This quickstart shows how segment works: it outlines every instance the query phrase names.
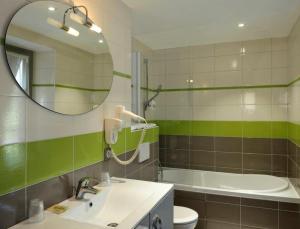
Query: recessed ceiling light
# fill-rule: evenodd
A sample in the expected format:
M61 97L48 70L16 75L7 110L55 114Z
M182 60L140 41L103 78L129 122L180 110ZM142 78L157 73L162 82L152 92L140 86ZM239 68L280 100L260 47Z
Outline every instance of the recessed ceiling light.
M53 12L54 10L55 12L56 8L51 6L47 8L49 9L48 10Z
M241 28L245 27L245 24L244 23L240 23L239 22L238 27Z
M101 39L100 38L99 43L104 43L104 41L105 40Z

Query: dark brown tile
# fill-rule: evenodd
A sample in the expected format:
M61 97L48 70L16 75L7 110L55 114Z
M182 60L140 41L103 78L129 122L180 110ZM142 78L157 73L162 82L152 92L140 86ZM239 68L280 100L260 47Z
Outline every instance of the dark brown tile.
M261 170L270 171L271 169L271 155L263 154L244 154L243 157L243 169L248 170L246 169L253 170Z
M162 135L159 135L159 148L166 148L166 136Z
M139 169L147 164L152 163L154 160L154 151L150 150L150 157L149 159L144 161L140 163L138 157L136 157L136 158L131 164L127 165L126 166L126 174L130 174ZM130 159L133 156L134 152L135 151L131 151L125 154L125 156L126 160Z
M272 170L275 171L282 171L287 172L287 156L285 155L272 155Z
M215 140L215 149L216 151L225 152L242 152L242 138L224 137L216 137Z
M189 136L166 136L166 148L170 150L174 150L179 149L184 150L188 150L189 146Z
M234 224L222 222L211 221L207 221L206 228L207 229L240 229L240 225L238 224Z
M149 164L139 169L140 177L141 180L150 181L154 181L155 179L154 163L150 163L152 164Z
M241 200L241 204L245 206L254 207L268 208L276 210L278 209L278 202L262 200L251 199L247 198L242 198Z
M240 206L238 205L227 204L212 202L206 202L206 216L208 220L217 221L222 221L224 222L237 224L240 223Z
M191 165L202 166L215 166L215 153L210 151L196 151L192 150L191 152L190 150L190 163Z
M166 163L166 158L167 150L165 149L160 149L159 154L159 159L162 164Z
M296 161L297 148L295 144L293 142L289 141L288 142L288 154L291 159L295 161Z
M245 153L262 154L271 154L271 139L267 139L251 138L244 138L243 141L243 152Z
M195 192L191 192L185 191L175 190L175 199L178 198L183 198L196 199L204 201L205 199L205 194Z
M0 197L0 229L6 229L18 223L26 218L26 214L25 211L26 207L25 200L25 190L23 189L12 193L1 196Z
M196 225L195 229L206 229L206 220L202 219L198 219L197 225Z
M190 139L190 149L193 150L211 151L215 150L214 149L214 137L209 137L195 136L191 136Z
M294 212L280 211L279 214L279 229L299 229L300 227L300 213Z
M58 177L53 178L43 182L27 187L27 206L29 206L30 201L34 199L39 199L44 201L44 203L45 209L66 199L72 197L75 186L73 183L73 173L69 173Z
M257 170L248 170L244 169L243 172L245 174L257 174L268 175L272 175L272 171Z
M300 212L300 204L291 203L279 202L279 208L280 210L289 211Z
M289 158L288 161L288 177L291 178L297 178L298 174L298 169L297 165L294 161Z
M288 141L285 139L272 139L272 154L287 155L288 145Z
M287 177L287 171L282 172L284 171L272 171L271 175L281 177Z
M120 177L125 177L126 173L126 167L119 164L112 158L106 161L102 162L102 165L103 171L109 172L111 176ZM125 160L126 158L125 154L123 154L118 156L121 160Z
M231 168L217 167L216 170L218 172L233 173L239 174L243 173L243 172L242 168Z
M168 150L166 153L166 163L169 165L174 164L187 168L189 163L189 154L188 150Z
M189 168L193 170L197 170L208 171L216 171L216 167L214 166L208 166L194 165L191 164Z
M216 152L216 166L217 168L221 167L234 168L242 168L242 153L230 153Z
M278 225L278 211L270 209L259 208L242 206L241 216L242 218L241 219L242 225L255 227L262 228L277 229Z
M206 201L209 202L228 203L226 204L235 204L239 205L240 203L240 198L236 197L225 196L209 194L206 194Z

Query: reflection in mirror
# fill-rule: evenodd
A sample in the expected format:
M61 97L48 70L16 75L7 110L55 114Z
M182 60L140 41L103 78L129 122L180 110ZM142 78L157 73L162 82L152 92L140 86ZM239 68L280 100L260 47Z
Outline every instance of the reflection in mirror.
M101 28L94 23L88 17L88 10L83 6L71 6L51 1L39 1L27 5L18 11L10 22L7 32L5 42L7 61L11 70L12 75L17 83L30 98L42 106L53 111L64 114L79 114L87 112L102 104L110 90L113 78L113 64L112 59L107 42L102 32Z

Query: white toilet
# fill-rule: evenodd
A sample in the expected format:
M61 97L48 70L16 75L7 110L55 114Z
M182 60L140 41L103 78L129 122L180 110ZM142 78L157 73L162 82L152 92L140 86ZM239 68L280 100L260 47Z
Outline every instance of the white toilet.
M191 209L184 207L178 206L174 206L174 229L193 229L196 227L198 219L198 213L195 211Z

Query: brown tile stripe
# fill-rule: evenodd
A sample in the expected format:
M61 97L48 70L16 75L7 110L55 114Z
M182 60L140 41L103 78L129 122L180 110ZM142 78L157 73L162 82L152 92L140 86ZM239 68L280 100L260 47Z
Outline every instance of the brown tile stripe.
M288 172L287 140L283 139L244 138L222 137L172 136L162 135L160 137L160 161L164 166L171 167L185 168L224 172L245 173L271 174L279 176L287 176Z
M195 229L238 229L242 228L279 229L300 229L300 205L296 204L259 200L225 196L188 192L175 190L175 205L186 206L198 212L199 216L199 223Z
M159 149L158 142L150 144L150 159L142 163L138 163L138 158L130 166L120 166L112 159L107 161L96 163L67 174L30 186L25 189L20 190L6 195L0 196L0 229L6 229L27 218L27 211L30 200L37 198L44 201L45 209L68 198L74 194L74 188L77 184L79 179L85 176L95 177L100 180L102 171L109 171L111 176L132 178L137 179L151 181L157 181L158 151ZM125 159L131 156L133 152L129 152L121 155L121 159Z

